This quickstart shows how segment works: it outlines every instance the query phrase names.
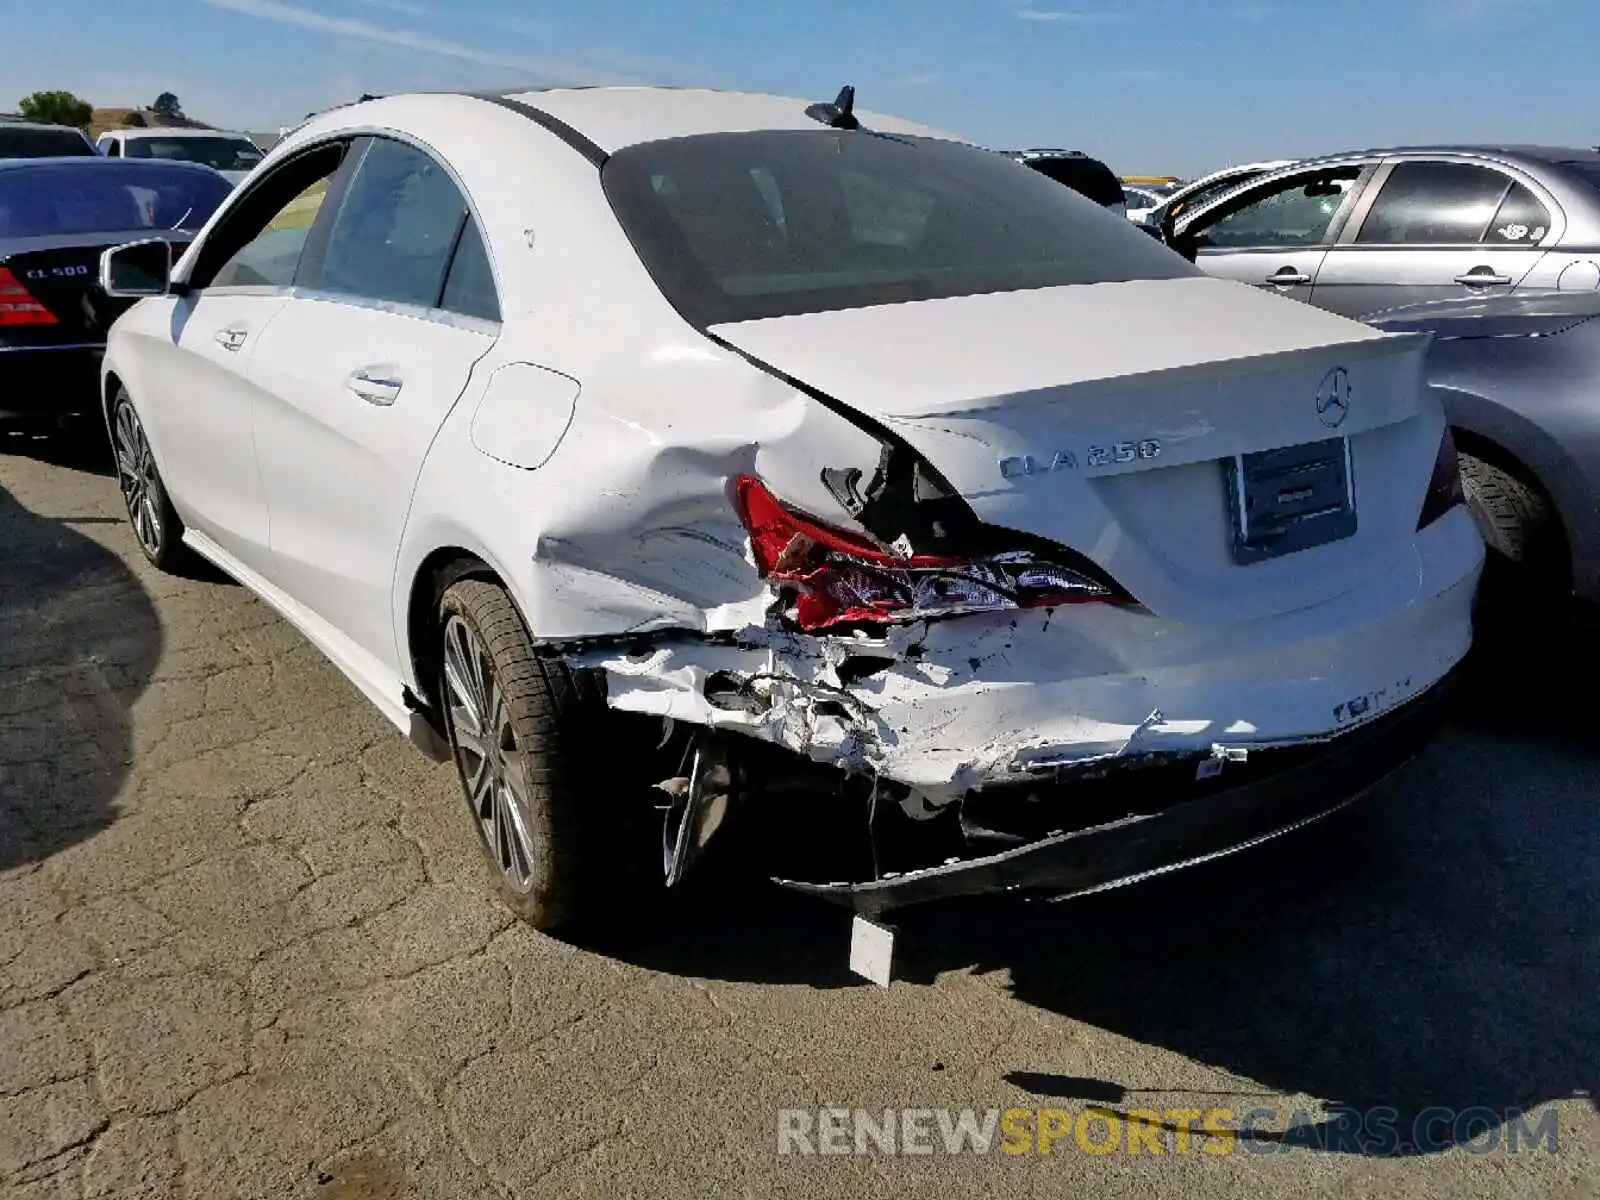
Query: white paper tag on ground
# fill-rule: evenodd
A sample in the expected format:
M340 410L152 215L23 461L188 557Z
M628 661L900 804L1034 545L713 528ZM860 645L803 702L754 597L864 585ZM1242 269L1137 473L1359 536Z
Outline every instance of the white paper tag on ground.
M894 938L894 931L858 915L853 918L849 964L851 971L886 989L890 984Z

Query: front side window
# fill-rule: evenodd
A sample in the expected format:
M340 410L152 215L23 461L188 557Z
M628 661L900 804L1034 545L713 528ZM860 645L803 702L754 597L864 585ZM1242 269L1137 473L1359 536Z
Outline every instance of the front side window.
M255 183L206 238L191 280L199 287L257 286L288 287L295 281L310 236L329 193L331 179L340 168L347 146L336 143L299 155Z
M1128 222L1062 185L995 152L933 139L820 129L690 136L635 145L612 154L602 171L602 185L625 232L663 293L690 322L699 326L917 300L1100 282L1185 277L1199 272Z
M1402 162L1393 168L1355 240L1359 245L1469 245L1481 242L1512 181L1499 171L1464 163L1442 162Z
M1243 186L1258 173L1248 173L1230 176L1198 187L1172 205L1172 214L1175 216L1184 211L1196 210L1236 188Z
M438 306L450 257L469 217L467 204L448 172L426 153L400 142L379 138L371 140L356 167L331 228L319 279L313 282L321 290L395 303L431 308Z
M1228 203L1224 212L1205 218L1191 229L1200 248L1223 249L1318 246L1323 242L1363 169L1354 165L1292 177L1241 197L1239 203Z

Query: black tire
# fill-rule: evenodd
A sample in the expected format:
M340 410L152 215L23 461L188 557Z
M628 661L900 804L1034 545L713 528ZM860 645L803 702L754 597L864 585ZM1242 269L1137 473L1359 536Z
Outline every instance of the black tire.
M111 410L111 450L116 474L136 543L150 564L167 573L184 574L194 568L196 558L183 541L184 526L172 504L149 447L140 418L125 388L118 388Z
M519 918L542 932L608 925L625 905L634 906L660 887L659 818L638 775L645 757L618 743L600 676L538 653L517 609L500 585L474 578L453 583L441 596L438 695L463 795L477 828L487 864L502 900ZM460 633L455 621L475 636L482 652L487 692L498 688L505 707L504 735L479 739L486 752L505 754L499 768L514 790L516 770L522 772L522 789L515 794L523 825L506 829L513 836L527 835L520 854L503 840L493 817L484 810L485 794L474 787L479 760L463 709L450 677L453 650L449 642ZM501 727L492 717L482 728Z
M1468 506L1488 547L1510 563L1530 566L1546 547L1550 517L1549 504L1536 490L1500 468L1462 452L1459 457Z

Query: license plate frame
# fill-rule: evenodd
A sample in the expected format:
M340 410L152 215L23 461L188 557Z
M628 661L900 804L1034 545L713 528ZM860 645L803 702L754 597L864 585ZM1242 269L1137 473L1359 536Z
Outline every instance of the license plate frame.
M1349 438L1336 437L1308 443L1233 456L1223 462L1231 522L1233 560L1240 565L1250 565L1353 537L1359 527Z

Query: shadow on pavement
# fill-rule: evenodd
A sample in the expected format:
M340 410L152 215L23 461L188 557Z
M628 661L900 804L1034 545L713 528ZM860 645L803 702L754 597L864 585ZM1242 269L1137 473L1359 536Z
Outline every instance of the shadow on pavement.
M1600 692L1586 683L1600 677L1600 608L1577 601L1542 609L1529 606L1498 609L1480 622L1473 658L1473 681L1456 712L1456 724L1479 732L1521 735L1600 755Z
M0 484L0 871L42 859L110 824L112 806L131 764L129 704L145 689L155 670L163 645L162 629L149 595L121 559L76 529L79 525L122 522L108 517L32 513ZM35 458L52 452L70 457L88 451L55 443L50 449L30 444L24 450ZM19 449L7 438L0 453Z
M1275 1103L1281 1110L1259 1120L1258 1150L1291 1147L1382 1157L1432 1153L1463 1143L1478 1148L1511 1136L1506 1114L1565 1098L1600 1095L1600 774L1592 740L1552 719L1570 700L1531 681L1507 684L1504 663L1489 662L1460 701L1496 732L1452 727L1422 758L1356 810L1254 851L1144 885L1054 905L1002 899L934 905L897 916L896 978L927 984L943 972L1004 970L1015 999L1227 1072L1240 1082L1225 1093L1186 1096L1173 1080L1082 1078L1082 1062L1016 1062L1008 1079L1040 1098L1130 1109L1156 1102L1245 1113ZM749 889L705 897L652 943L622 956L659 969L712 978L847 987L848 920L839 910ZM1271 1094L1318 1096L1328 1109L1301 1125ZM1378 1115L1390 1124L1353 1129L1340 1108ZM1512 717L1520 712L1541 736L1521 736Z

